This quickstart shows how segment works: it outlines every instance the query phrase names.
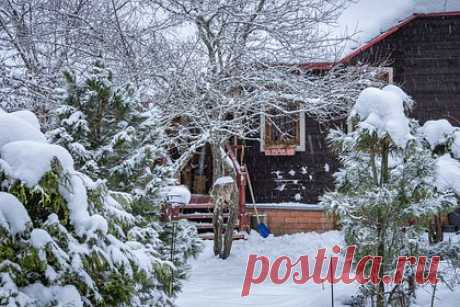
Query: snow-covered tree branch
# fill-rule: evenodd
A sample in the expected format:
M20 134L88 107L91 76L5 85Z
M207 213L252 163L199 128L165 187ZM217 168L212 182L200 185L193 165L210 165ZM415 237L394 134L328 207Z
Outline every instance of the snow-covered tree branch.
M166 87L160 88L159 101L176 128L172 143L181 153L176 166L177 172L196 150L206 143L219 147L232 137L245 138L258 138L260 117L270 111L276 110L279 115L303 112L319 120L341 117L349 110L351 103L363 88L376 81L374 77L374 72L366 67L356 68L334 68L327 71L311 71L311 65L304 65L337 58L340 46L349 36L333 37L329 31L349 1L242 1L194 1L152 0L161 8L166 11L170 19L188 29L191 34L183 41L174 45L177 55ZM296 104L295 111L290 107Z
M140 87L151 89L157 81L163 77L159 67L164 63L158 60L164 43L161 31L169 27L171 20L163 18L156 7L148 1L118 0L90 1L76 0L72 1L36 0L5 0L0 3L0 66L2 71L0 82L3 86L0 92L3 108L12 109L28 105L41 110L48 110L47 104L55 103L57 99L53 90L61 76L62 71L70 69L84 71L96 61L103 61L105 65L113 69L116 80L129 81ZM162 58L168 58L163 53Z

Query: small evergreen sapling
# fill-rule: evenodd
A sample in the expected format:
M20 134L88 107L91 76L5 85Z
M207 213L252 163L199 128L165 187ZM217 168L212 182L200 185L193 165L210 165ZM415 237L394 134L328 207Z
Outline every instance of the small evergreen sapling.
M382 265L379 273L380 280L386 275L393 273L398 256L420 256L421 246L427 245L422 236L433 216L449 210L458 203L450 191L438 191L436 184L436 175L435 162L430 149L425 147L417 132L418 123L407 118L404 113L404 103L409 101L407 96L398 88L390 86L383 89L369 88L361 93L353 110L355 129L347 133L335 129L328 135L331 146L337 153L342 166L336 174L336 191L327 193L322 197L321 202L339 216L346 236L346 242L357 246L358 259L366 255L382 256ZM388 306L398 293L406 297L413 293L413 286L410 280L413 276L413 271L408 271L404 277L409 289L397 284L385 286L382 281L377 286L369 285L366 291L373 297L377 307Z

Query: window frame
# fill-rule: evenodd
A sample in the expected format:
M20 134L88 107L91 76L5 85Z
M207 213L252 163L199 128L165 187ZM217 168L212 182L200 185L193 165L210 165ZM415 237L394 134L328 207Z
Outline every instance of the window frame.
M388 76L387 80L384 80L389 84L393 84L394 82L394 71L393 67L379 67L378 69L377 67L378 73L380 73L383 77L386 73Z
M305 124L306 120L305 116L305 112L299 112L298 115L299 117L298 122L299 128L298 143L295 147L295 152L301 152L305 151L306 137L306 129ZM260 135L261 133L260 150L261 152L265 152L265 149L272 149L293 147L295 145L270 145L266 146L266 116L264 112L260 117Z

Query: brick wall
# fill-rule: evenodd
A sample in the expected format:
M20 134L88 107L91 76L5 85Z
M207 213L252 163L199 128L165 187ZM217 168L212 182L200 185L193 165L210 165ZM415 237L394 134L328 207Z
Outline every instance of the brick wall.
M259 214L267 214L267 224L271 231L275 235L280 235L314 231L317 232L323 232L335 229L335 222L333 217L329 216L321 209L277 208L261 207L257 206ZM247 210L248 214L253 214L253 208L248 208Z

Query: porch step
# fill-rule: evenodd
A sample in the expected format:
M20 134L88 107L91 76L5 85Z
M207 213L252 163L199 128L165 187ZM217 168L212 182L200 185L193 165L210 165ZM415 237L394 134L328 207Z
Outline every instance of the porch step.
M178 220L185 219L191 222L196 226L199 235L202 239L207 240L213 240L214 236L213 231L213 226L212 222L214 205L210 196L202 194L192 194L191 199L189 204L180 207L179 214L174 217ZM235 226L235 231L233 235L233 240L247 239L245 235L239 232L238 231L238 221ZM224 223L228 219L229 215L228 213L223 213Z
M205 232L207 233L203 233L199 234L199 237L204 240L213 240L214 238L214 233L210 232ZM247 236L246 235L241 233L235 232L233 235L233 240L247 240Z
M213 216L212 211L213 213L213 205L211 197L209 195L199 194L192 194L190 203L180 208L180 213L177 217L177 219L185 219L189 220L193 222L200 221L203 223L208 223L212 221Z
M211 209L213 208L213 204L210 202L208 203L194 203L188 204L182 207L182 210L194 210L207 209Z
M213 227L213 224L211 223L193 223L194 226L199 230L207 229L211 229L212 231ZM238 229L238 225L235 225L235 229ZM223 227L226 227L227 225L228 224L224 224Z
M192 194L191 197L190 203L193 204L211 203L212 203L211 197L209 195L201 194Z
M208 229L213 229L213 224L211 223L193 223L195 227L199 230Z
M185 219L194 221L197 220L204 220L209 219L207 220L212 220L213 216L213 213L205 213L195 212L197 213L182 214L178 215L178 219ZM225 218L228 218L229 214L223 214L224 219Z

